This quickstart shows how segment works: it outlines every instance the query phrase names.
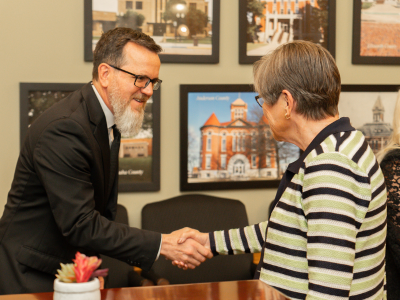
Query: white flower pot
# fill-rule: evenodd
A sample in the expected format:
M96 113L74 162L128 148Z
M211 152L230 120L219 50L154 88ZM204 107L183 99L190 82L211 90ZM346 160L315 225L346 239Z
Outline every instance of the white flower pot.
M101 300L100 287L100 283L97 277L88 282L80 283L68 283L62 282L57 278L54 282L54 294L53 299L56 300Z

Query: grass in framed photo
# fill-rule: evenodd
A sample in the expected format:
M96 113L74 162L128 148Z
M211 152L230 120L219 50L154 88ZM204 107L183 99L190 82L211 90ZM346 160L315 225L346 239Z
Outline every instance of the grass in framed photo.
M363 133L368 143L375 154L381 150L388 143L392 130L394 108L395 106L400 86L396 85L342 85L342 91L340 95L339 106L339 113L340 117L349 117L352 126Z
M277 48L279 45L296 40L302 40L311 41L321 45L330 51L333 57L335 57L335 38L336 0L239 0L239 64L252 64L266 54Z
M262 109L255 100L256 95L251 85L180 85L180 110L181 114L180 139L180 187L182 191L193 190L211 190L234 189L267 188L277 187L288 165L299 157L299 148L289 143L277 142L273 139L271 130L267 120L263 115Z
M145 33L153 38L155 42L163 48L160 58L162 63L219 63L219 30L220 0L137 0L133 1L123 0L84 0L85 27L85 61L93 61L93 51L102 33L117 27L128 27Z
M353 36L352 59L352 64L400 64L400 0L354 0L353 19Z
M146 106L143 124L139 133L133 137L126 137L122 136L119 157L119 192L152 191L158 191L160 188L160 89L157 89L148 101ZM29 127L44 111L76 90L80 89L85 84L79 83L20 83L20 141L21 147Z

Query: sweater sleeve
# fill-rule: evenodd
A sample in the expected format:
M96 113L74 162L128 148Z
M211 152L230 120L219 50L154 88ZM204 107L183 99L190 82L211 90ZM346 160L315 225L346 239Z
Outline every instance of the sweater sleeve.
M227 255L249 253L257 253L261 252L263 244L265 240L265 234L267 226L268 221L265 221L258 224L253 225L242 228L226 230L211 232L209 234L211 250L215 256L219 254L223 255Z

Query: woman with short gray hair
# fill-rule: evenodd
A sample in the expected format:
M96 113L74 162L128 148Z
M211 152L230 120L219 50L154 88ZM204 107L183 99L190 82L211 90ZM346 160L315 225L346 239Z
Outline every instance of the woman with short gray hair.
M180 238L181 243L188 238L194 238L211 249L214 255L262 252L255 277L274 287L292 299L386 299L385 284L386 194L384 179L378 163L363 134L352 127L348 118L339 118L338 104L341 88L340 75L334 60L328 51L319 45L304 41L295 41L279 47L256 63L254 67L255 91L260 94L255 97L268 121L275 139L295 144L303 151L299 159L289 165L280 183L269 220L261 223L243 228L203 233L190 229ZM173 262L184 268L183 262Z

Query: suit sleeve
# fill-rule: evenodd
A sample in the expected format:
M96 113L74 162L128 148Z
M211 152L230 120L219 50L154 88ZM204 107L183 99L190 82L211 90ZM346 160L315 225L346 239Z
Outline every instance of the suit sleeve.
M62 234L72 245L108 255L144 269L149 269L156 258L161 240L161 234L129 227L125 225L113 222L102 216L95 209L94 189L91 179L91 164L95 163L89 142L91 141L82 126L72 119L61 119L50 124L42 133L33 152L35 169L47 193L52 212L58 227Z

